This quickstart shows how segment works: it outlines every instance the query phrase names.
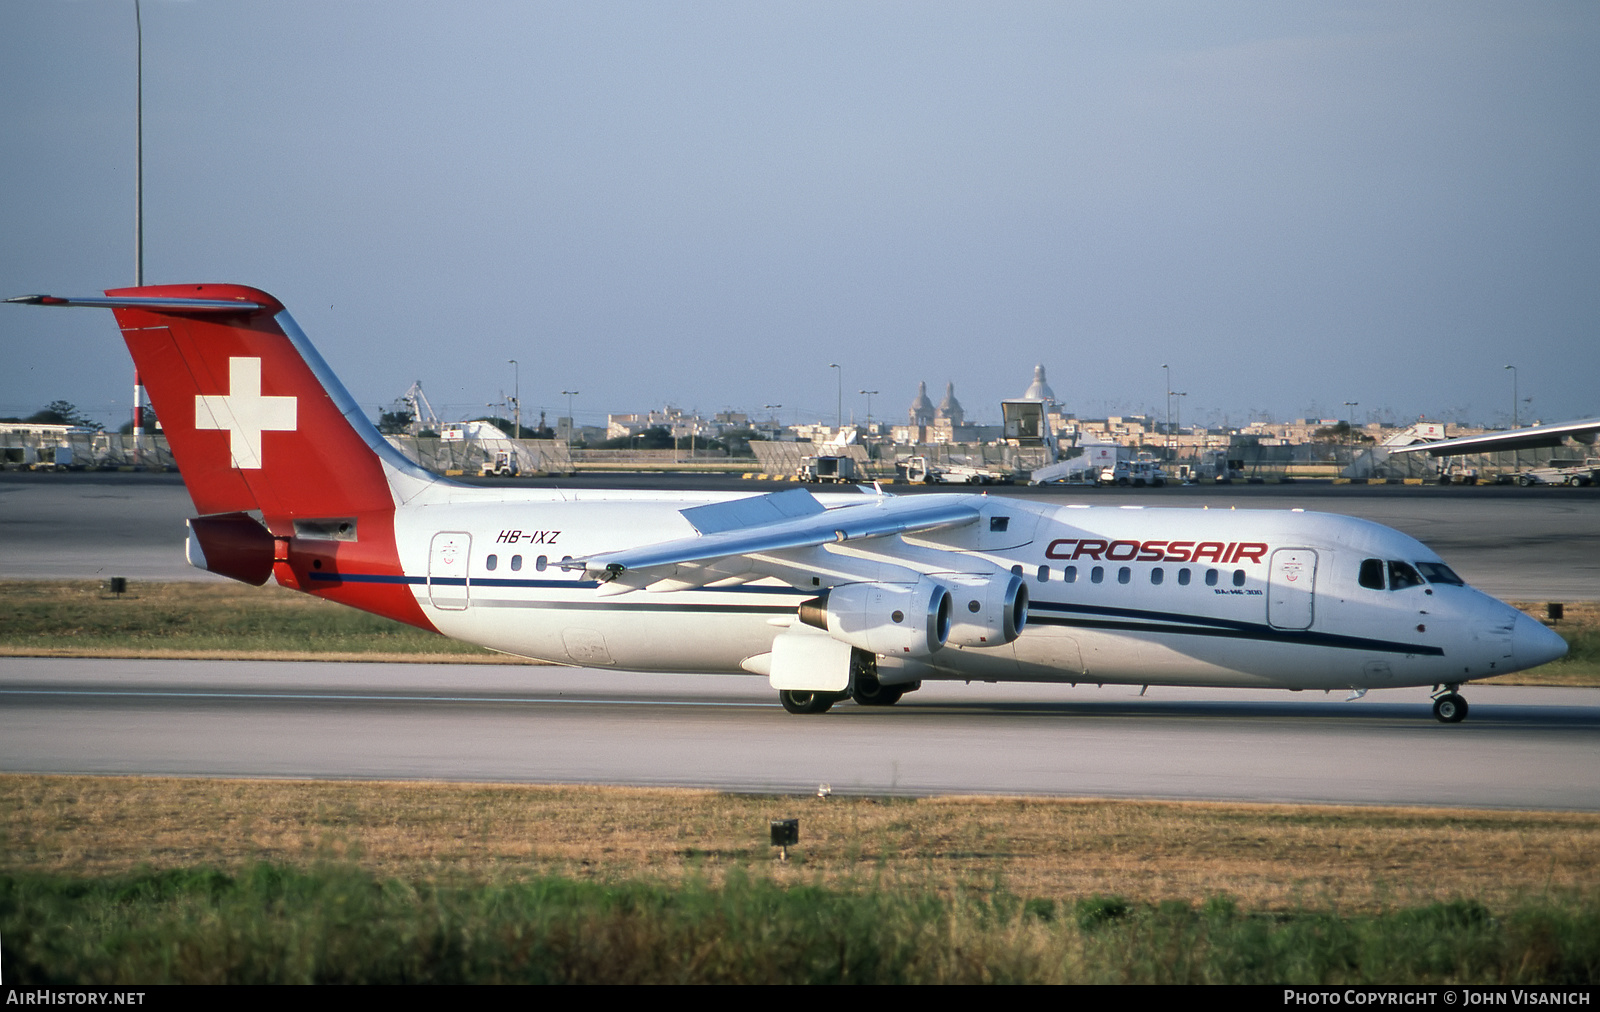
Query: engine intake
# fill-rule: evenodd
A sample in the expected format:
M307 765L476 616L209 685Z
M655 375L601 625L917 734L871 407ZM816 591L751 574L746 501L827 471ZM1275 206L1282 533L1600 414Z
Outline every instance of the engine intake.
M954 609L948 644L969 647L989 647L1007 644L1017 639L1026 624L1030 597L1026 582L1018 575L1007 572L985 578L959 577L949 580L954 600Z
M924 658L942 648L950 634L952 610L951 592L942 584L924 577L913 583L862 583L837 586L799 605L799 617L803 623L826 631L836 639L875 654Z

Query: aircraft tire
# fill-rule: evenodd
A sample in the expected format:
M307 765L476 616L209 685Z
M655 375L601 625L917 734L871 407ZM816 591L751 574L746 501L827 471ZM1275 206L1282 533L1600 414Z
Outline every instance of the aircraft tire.
M780 701L785 710L792 714L819 714L827 712L838 698L833 693L792 690L780 690L779 695Z
M1459 723L1467 717L1469 710L1467 701L1457 693L1448 693L1434 700L1433 709L1435 717L1442 723Z
M902 685L884 686L877 677L877 665L875 656L858 648L852 652L850 697L860 706L888 706L897 703L907 689Z
M852 694L852 698L858 705L867 706L890 706L898 702L904 694L904 690L897 686L887 687L878 684L875 691L863 691L863 686L858 685L856 691Z

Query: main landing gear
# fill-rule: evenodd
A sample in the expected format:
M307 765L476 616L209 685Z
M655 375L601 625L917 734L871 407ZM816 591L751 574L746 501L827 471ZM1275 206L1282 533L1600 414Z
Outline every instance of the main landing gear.
M860 706L889 706L897 703L908 689L902 685L885 686L880 682L877 673L877 656L859 649L852 650L851 667L851 698Z
M819 714L827 712L837 702L848 697L861 706L889 706L898 702L906 692L914 691L921 687L919 682L886 686L878 680L876 656L864 650L857 649L852 651L850 689L847 693L794 690L780 690L779 699L785 710L794 714Z
M1433 710L1436 719L1443 723L1459 723L1467 717L1469 710L1468 702L1458 693L1459 683L1452 683L1444 686L1445 692L1434 697Z

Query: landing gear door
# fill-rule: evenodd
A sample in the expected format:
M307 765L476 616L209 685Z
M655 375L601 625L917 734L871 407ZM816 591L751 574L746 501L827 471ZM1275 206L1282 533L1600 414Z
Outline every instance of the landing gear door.
M1269 624L1278 629L1309 629L1314 618L1314 587L1317 564L1317 553L1309 549L1280 549L1273 552L1270 561L1267 615Z
M433 537L430 550L428 577L429 598L434 607L444 610L465 610L469 602L468 568L470 556L470 535L464 532L440 532Z

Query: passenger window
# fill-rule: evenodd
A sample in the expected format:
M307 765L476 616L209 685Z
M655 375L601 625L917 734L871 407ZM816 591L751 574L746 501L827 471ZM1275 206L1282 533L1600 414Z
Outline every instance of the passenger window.
M535 567L538 572L543 572L547 569L548 561L547 556L541 555L536 558Z
M1047 582L1049 578L1049 567L1046 565L1042 565L1038 569L1037 578L1039 582Z
M1128 584L1131 579L1131 569L1128 567L1120 567L1118 573L1118 580L1119 584Z
M1241 569L1234 570L1232 582L1235 587L1244 587L1246 580L1246 575L1245 571Z
M1152 585L1162 585L1164 577L1164 570L1160 567L1156 567L1151 570L1150 578Z
M1104 569L1100 566L1096 566L1091 568L1091 582L1095 584L1099 584L1103 582L1104 576Z
M521 571L523 559L521 555L514 555L511 560L510 567L512 571Z
M496 569L498 560L496 555L491 554L486 557L485 563L487 570L492 572Z
M1063 575L1063 581L1067 583L1075 583L1077 578L1077 570L1075 566L1068 566L1064 568Z
M1210 587L1216 586L1218 581L1218 571L1214 569L1207 569L1205 579L1205 584Z
M1400 590L1422 585L1424 581L1418 572L1407 563L1400 561L1390 561L1388 565L1390 586L1390 590Z
M1187 568L1181 568L1178 572L1178 582L1180 586L1188 586L1191 581L1191 571Z
M1366 559L1361 563L1359 579L1360 586L1368 589L1385 590L1384 569L1383 559Z
M1023 567L1019 564L1011 567L1011 572L1018 576L1022 576L1023 572Z

